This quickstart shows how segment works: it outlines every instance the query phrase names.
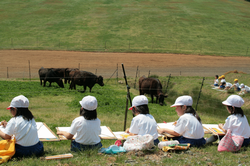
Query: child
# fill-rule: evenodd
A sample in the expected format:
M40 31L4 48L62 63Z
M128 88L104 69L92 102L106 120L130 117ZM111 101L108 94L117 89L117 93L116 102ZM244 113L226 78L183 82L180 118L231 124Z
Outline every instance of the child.
M95 97L91 96L86 96L80 101L79 102L81 106L80 111L80 116L74 119L71 125L69 132L62 131L58 131L57 134L59 135L63 135L68 139L72 139L75 134L77 134L76 138L71 143L71 151L83 151L88 149L101 148L102 146L101 140L99 136L101 133L100 121L97 117L97 113L96 111L97 105L97 101Z
M226 85L226 82L222 82L218 89L225 89Z
M171 130L166 128L157 129L159 133L163 133L165 132L174 136L178 137L177 140L181 143L189 143L192 145L190 146L195 146L199 147L205 144L206 142L204 138L203 139L204 134L204 130L201 121L200 117L198 116L196 112L192 107L193 101L191 96L181 96L176 99L175 103L170 107L176 107L175 109L177 113L180 118L178 120L174 129L175 130Z
M214 86L217 86L215 87L219 86L219 84L218 75L215 75Z
M147 97L143 95L139 95L139 96L134 97L132 103L132 107L129 108L135 116L132 120L131 123L130 128L126 129L125 133L129 133L129 135L142 135L149 134L153 136L154 140L154 144L156 145L159 143L158 136L157 128L157 124L153 116L149 114L148 101Z
M16 139L15 148L15 157L23 157L35 155L38 156L43 155L44 151L43 143L39 141L36 123L33 115L28 108L29 104L29 100L24 96L20 95L14 98L13 98L8 109L13 117L8 122L3 122L3 126L6 128L2 131L0 129L0 136L4 139L11 139L11 138L14 134Z
M230 129L232 133L232 136L239 135L237 136L242 136L244 137L244 141L242 145L242 147L244 146L248 146L248 145L250 141L249 139L250 135L250 129L249 124L245 115L241 107L244 103L244 101L240 96L236 95L232 95L228 97L227 100L223 101L222 104L226 106L227 110L231 115L225 120L225 124L219 124L219 127L226 133L228 129ZM208 143L209 143L213 142L217 140L217 138L216 136L212 136L205 141Z
M250 92L250 86L249 88L246 84L245 86L243 83L240 85L241 91L240 90L239 94L245 94Z
M221 77L221 83L224 82L226 82L225 77L223 74Z
M230 89L234 88L236 91L240 91L241 90L239 86L238 79L234 79L234 84L228 89Z
M228 82L226 82L225 89L223 90L227 90L231 88L232 84Z

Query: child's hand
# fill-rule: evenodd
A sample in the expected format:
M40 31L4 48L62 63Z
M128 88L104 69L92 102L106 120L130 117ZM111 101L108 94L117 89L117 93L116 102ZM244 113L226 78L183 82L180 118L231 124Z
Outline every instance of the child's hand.
M125 133L130 133L129 130L129 129L128 127L125 131Z
M159 131L157 132L161 134L164 133L164 130L161 128L156 130Z
M175 127L177 123L177 122L176 120L173 124Z
M220 129L223 129L224 124L220 124L218 125Z
M5 128L7 125L7 123L4 119L2 122L1 120L1 125Z

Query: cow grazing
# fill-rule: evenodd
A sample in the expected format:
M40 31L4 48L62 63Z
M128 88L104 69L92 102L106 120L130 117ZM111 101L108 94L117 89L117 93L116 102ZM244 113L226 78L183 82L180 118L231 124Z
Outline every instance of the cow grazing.
M142 76L139 80L139 91L140 95L148 94L152 96L151 97L152 103L153 103L154 96L156 96L156 103L157 103L159 99L159 104L162 106L164 102L164 98L168 96L166 95L164 95L162 91L162 85L160 81L158 80L160 79L154 78L147 78L144 76Z
M64 78L64 75L63 70L65 69L59 68L42 68L44 67L40 68L38 72L39 73L40 81L41 86L42 84L42 80L44 80L43 85L45 87L47 80L50 84L49 85L50 87L52 82L56 82L60 87L64 88L63 81L62 83L62 78Z
M87 85L88 86L90 90L90 93L92 88L96 83L100 85L100 86L104 86L103 79L103 77L101 76L97 77L97 76L90 72L85 71L81 71L77 70L79 71L75 71L74 75L71 80L70 88L71 90L74 86L74 89L76 89L76 85L82 86L84 87L84 91L83 92L87 91L86 90Z
M40 80L40 85L42 85L42 81L44 81L46 75L49 70L49 69L53 69L51 68L45 68L41 67L38 72Z

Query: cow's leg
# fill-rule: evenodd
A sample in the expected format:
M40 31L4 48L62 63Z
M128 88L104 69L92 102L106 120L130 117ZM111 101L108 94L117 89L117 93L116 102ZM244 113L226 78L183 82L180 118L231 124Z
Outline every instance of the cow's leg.
M40 77L40 84L42 87L42 79Z
M44 79L44 85L43 86L45 87L47 81L48 80Z
M151 94L151 99L153 104L153 98L154 98L153 94Z
M73 86L73 82L71 82L70 85L69 89L71 89L72 91Z
M50 88L51 86L51 82L48 83L50 83L49 86Z
M158 103L159 98L160 97L156 96L156 103Z
M83 92L87 91L86 90L86 85L82 86L84 87L84 91Z

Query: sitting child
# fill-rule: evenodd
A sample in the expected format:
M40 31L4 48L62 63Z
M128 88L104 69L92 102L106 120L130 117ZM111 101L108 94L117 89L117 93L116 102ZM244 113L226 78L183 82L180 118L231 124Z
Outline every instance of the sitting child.
M218 89L225 89L226 82L222 82Z
M238 79L234 79L234 84L228 89L230 89L234 88L234 90L239 91L241 90L238 82Z
M99 136L101 133L100 121L97 117L97 113L96 111L97 105L97 101L95 97L91 96L86 96L80 101L79 102L81 106L80 111L80 116L74 119L71 125L69 132L63 131L58 131L57 134L59 135L63 135L68 139L72 139L75 134L77 134L76 138L71 143L71 151L82 151L90 149L101 148L102 146L101 140Z
M244 141L242 145L242 147L244 146L248 146L250 141L249 136L250 138L250 129L248 121L241 107L244 103L244 101L240 96L236 95L232 95L228 97L227 100L223 101L222 104L226 106L227 111L231 114L225 121L225 124L219 124L219 128L220 128L226 133L228 129L230 129L232 133L232 136L242 136L244 137ZM217 140L217 136L212 136L206 140L206 143L211 143Z
M231 88L232 84L228 82L226 82L225 89L223 90L229 90Z
M148 101L147 97L143 95L139 95L139 96L134 97L132 103L132 107L129 108L135 116L132 120L131 123L130 128L126 129L125 133L129 133L129 135L142 135L149 134L153 136L154 138L154 143L156 146L159 142L158 138L157 125L157 124L153 116L149 114Z
M245 86L243 83L240 85L241 91L240 90L239 94L245 94L250 92L250 86L249 88L246 84Z
M215 87L219 86L219 84L218 75L215 75L215 78L213 86L217 86Z
M196 112L192 107L193 101L191 96L181 96L177 98L175 102L171 107L175 107L175 110L180 118L178 120L174 129L174 130L163 128L158 129L158 132L161 134L165 132L174 136L175 136L174 140L175 139L179 141L179 143L189 143L192 145L190 146L195 146L199 147L205 144L206 142L204 138L204 130L200 118Z

